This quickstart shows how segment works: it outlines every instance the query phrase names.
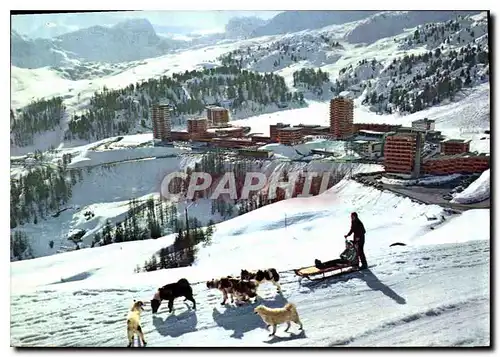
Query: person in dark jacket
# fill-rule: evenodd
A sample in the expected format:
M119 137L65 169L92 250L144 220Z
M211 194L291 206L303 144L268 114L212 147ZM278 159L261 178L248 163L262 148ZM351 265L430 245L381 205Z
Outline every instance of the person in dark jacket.
M366 258L364 253L365 235L366 232L363 224L359 218L356 212L351 212L351 228L348 234L345 235L345 239L346 238L353 234L354 242L356 246L357 252L358 250L358 255L361 261L361 265L360 269L367 269L368 265L367 264Z

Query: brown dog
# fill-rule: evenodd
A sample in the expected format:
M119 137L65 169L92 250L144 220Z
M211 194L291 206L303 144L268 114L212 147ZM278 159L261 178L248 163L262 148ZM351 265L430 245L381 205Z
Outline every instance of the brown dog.
M229 295L231 298L231 303L235 302L234 301L234 297L238 301L246 301L250 298L254 298L257 296L256 291L257 287L255 283L251 281L243 280L229 276L218 279L213 279L207 282L206 285L208 289L216 289L220 290L223 294L223 300L221 304L223 306L226 302Z
M267 325L268 329L271 325L273 328L272 333L268 336L274 336L276 332L276 328L278 324L287 323L287 327L285 331L286 333L289 329L292 321L300 326L299 330L303 330L303 326L298 314L296 307L293 303L288 303L282 308L269 308L263 305L260 305L254 309L254 313L259 315Z
M140 322L141 311L144 311L143 307L144 305L143 301L138 301L134 300L134 303L131 308L128 314L127 319L127 332L129 343L127 347L132 347L134 342L134 338L135 334L138 334L144 348L146 345L145 341L144 336Z

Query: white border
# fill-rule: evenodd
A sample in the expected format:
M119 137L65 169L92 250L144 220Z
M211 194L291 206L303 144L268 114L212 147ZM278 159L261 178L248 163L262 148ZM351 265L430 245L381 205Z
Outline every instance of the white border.
M418 10L441 9L451 10L490 9L494 17L498 2L480 0L468 1L438 2L434 0L404 1L396 0L374 1L350 1L346 2L334 1L306 1L296 2L280 0L271 1L257 0L245 2L223 0L179 2L164 2L143 0L139 2L135 1L125 0L118 2L108 2L93 0L88 0L80 2L46 0L42 1L26 0L11 3L17 10L44 9L88 10L123 9L131 10L139 8L143 10L275 10L353 10L357 9L370 10ZM4 285L2 297L3 307L10 306L10 289L6 289L10 282L10 257L8 244L11 244L6 233L2 240L6 246L1 250L4 257L1 262L6 267L2 270ZM6 211L1 215L2 225L6 227L3 232L8 233L9 217L9 208L8 203L10 198L8 177L5 173L2 177L1 190L2 198ZM7 100L1 102L5 107L1 112L5 114L1 123L3 129L1 133L6 137L0 144L5 148L0 151L5 157L10 151L8 134L10 131L9 127ZM2 48L10 50L10 14L6 11L2 10L1 32ZM10 346L10 317L7 324L7 319L3 319L1 336L5 339L1 347ZM4 78L1 83L10 83L7 60L8 56L4 55L2 59L2 66L5 70L1 72ZM350 356L363 353L359 351L347 351L330 351L336 355L348 352ZM490 52L497 48L498 39L495 32L489 34L494 40L494 48L490 48ZM71 351L75 353L92 353L96 356L104 355L105 351L101 352L85 351ZM158 354L179 354L174 350L168 351L160 350L151 353ZM8 157L3 160L6 166L11 165ZM497 91L492 101L499 103ZM5 90L3 97L10 97L10 91ZM412 351L403 351L396 351L397 354L405 354ZM493 71L496 77L497 69L495 60ZM14 349L9 348L8 355L15 353ZM272 354L267 351L257 352L264 355ZM496 341L496 332L495 337L491 335L491 342ZM259 350L246 350L240 352L256 352ZM495 154L492 159L496 158L497 151L494 147ZM2 2L2 6L8 4L10 2ZM300 354L308 352L293 351ZM194 352L190 352L183 352L188 355ZM221 353L218 349L213 353ZM439 352L426 352L432 354ZM496 121L497 117L491 119ZM142 354L143 352L133 351ZM371 349L366 351L375 351Z

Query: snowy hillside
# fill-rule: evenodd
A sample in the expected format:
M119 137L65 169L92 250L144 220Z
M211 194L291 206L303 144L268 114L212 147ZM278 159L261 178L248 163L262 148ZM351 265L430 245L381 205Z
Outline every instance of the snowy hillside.
M262 43L233 51L220 57L221 63L238 65L261 72L272 70L288 77L292 74L294 87L296 82L295 77L306 69L318 67L328 75L324 83L310 78L305 89L328 98L347 90L362 98L361 104L369 105L372 111L388 113L395 111L412 113L463 95L463 89L489 81L487 30L488 26L486 12L472 17L465 12L440 12L433 15L426 11L382 12L360 21L343 25L335 25L316 30L287 34L267 44ZM352 39L360 34L375 34L379 37L370 40ZM445 22L430 22L449 20ZM417 29L411 28L418 25Z
M18 346L124 346L127 340L123 329L126 312L133 299L149 300L158 287L183 277L192 283L198 307L194 312L180 299L174 303L175 311L171 316L164 305L154 317L148 308L143 314L142 323L148 347L171 346L390 346L482 346L490 344L489 326L489 210L472 210L458 216L448 216L440 207L423 205L349 181L343 181L329 191L317 197L293 199L268 206L217 225L211 245L199 248L194 266L134 274L134 268L161 248L173 244L171 235L149 242L130 242L12 263L12 292L11 344ZM274 267L281 272L282 297L269 285L260 286L261 303L274 307L281 307L288 301L296 304L305 329L301 334L293 327L288 334L279 326L276 338L269 338L263 322L252 312L253 306L220 306L221 294L213 290L207 290L204 282L215 277L239 273L240 269ZM315 258L323 260L337 258L343 248L343 236L349 228L348 215L353 210L358 211L367 229L366 249L370 270L315 284L299 282L290 269L311 264ZM426 217L445 215L446 221L428 221ZM35 312L27 302L42 301ZM405 247L388 247L395 241L407 243ZM224 256L224 264L214 264L214 258ZM472 220L477 223L473 228L468 222ZM94 333L85 333L89 327Z
M148 201L152 200L150 210L161 220L164 233L173 230L177 221L184 219L175 212L181 212L188 203L182 202L175 204L160 200L163 179L172 172L194 170L199 164L198 170L211 170L206 161L208 156L185 149L170 147L151 147L151 134L138 135L106 139L92 144L37 154L33 156L12 158L11 175L11 233L21 235L13 240L22 244L10 252L13 259L44 256L101 244L100 236L107 225L112 227L113 238L117 228L130 218L134 203L139 207L137 219L145 233L137 233L131 240L139 236L150 239L147 210ZM307 172L331 172L328 188L350 171L356 172L361 166L329 161L291 162L287 159L308 159L312 148L333 148L325 140L317 140L292 148L282 146L262 148L275 152L276 156L287 160L241 161L221 155L214 156L222 160L224 169L230 172L261 172L269 178L281 176L285 170L288 174ZM219 222L250 209L245 201L229 199L224 204L207 198L196 200L189 215L205 225L210 221ZM83 232L75 242L72 237L78 232ZM334 149L343 155L343 145Z
M412 34L406 37L399 35L394 38L395 43L399 43L397 52L385 58L380 56L367 57L356 64L352 63L340 69L339 74L332 91L337 94L347 90L360 97L361 104L368 105L371 110L381 113L391 113L396 111L402 113L413 113L438 104L461 99L467 95L467 89L489 81L487 30L488 26L486 13L474 17L458 18L442 23L432 23L407 32ZM464 31L468 36L459 37ZM380 46L386 40L380 40Z
M65 140L82 139L91 141L122 134L142 132L152 127L150 108L153 103L162 102L174 106L174 114L178 120L203 115L206 105L216 103L229 102L233 117L245 117L252 113L262 113L280 110L282 106L292 107L300 107L305 104L302 97L289 91L283 78L272 74L261 74L245 71L233 66L214 67L182 73L174 73L171 78L164 76L158 79L150 79L146 82L131 84L124 89L118 90L109 90L105 87L102 91L94 93L84 111L70 118L65 136ZM32 145L36 133L54 129L54 125L41 125L30 128L28 123L39 122L46 123L42 118L47 110L53 110L54 105L46 101L41 101L34 105L28 106L11 114L12 124L12 144L19 146ZM55 98L59 115L52 118L62 117L61 98ZM37 111L30 110L40 107Z
M416 11L386 11L377 13L359 22L357 26L346 35L346 40L351 43L363 43L370 44L383 38L397 35L405 30L416 26L422 24L433 22L442 22L450 20L458 16L476 15L479 11Z
M383 166L341 162L348 153L344 142L309 137L306 143L294 146L270 144L258 148L273 153L268 159L242 158L231 153L177 146L153 147L150 105L160 102L174 105L173 130L184 129L188 118L204 116L207 103L229 107L231 124L250 128L253 134L269 135L269 125L279 123L329 125L329 100L343 91L354 97L354 123L383 123L409 125L414 119L433 118L437 127L446 137L471 139L471 151L490 152L489 27L487 13L444 11L284 11L267 22L254 18L234 18L223 33L188 35L173 40L171 24L156 26L140 19L108 27L96 26L50 38L32 40L12 31L10 139L11 344L15 346L126 347L125 316L134 298L149 302L157 288L185 277L191 282L198 308L192 311L182 299L176 300L174 314L168 314L166 301L155 316L148 306L141 319L148 347L181 346L384 346L490 346L490 209L475 209L456 213L437 205L429 205L348 179L353 173L383 171ZM340 257L352 211L358 212L367 230L365 249L370 269L318 283L300 281L292 269ZM241 307L221 306L221 292L206 289L205 281L249 269L274 267L280 272L283 295L277 295L272 284L260 286L261 301ZM296 197L305 184L294 185L293 198L286 199L282 187L273 198L269 183L246 199L225 194L215 200L211 195L225 173L233 173L239 194L247 172L264 174L267 179L305 178L305 173L329 173L325 192L318 194L319 179L312 182L314 197ZM270 338L261 319L251 311L258 303L280 308L287 302L295 302L306 331L278 329L277 336ZM474 203L490 197L490 169L452 198L452 203ZM198 192L195 199L186 199L187 183L199 172L210 173L214 185ZM165 182L166 175L175 172L187 173L187 182ZM334 152L339 156L318 160L312 149ZM180 201L164 198L171 189L180 191Z
M466 204L470 204L483 201L490 198L490 168L489 170L484 171L478 179L471 184L463 191L455 194L450 202Z
M204 103L233 98L232 118L235 125L250 126L255 133L268 134L269 124L278 122L328 125L328 104L307 100L309 108L293 109L301 100L296 93L316 92L328 100L330 81L338 73L337 82L348 80L351 92L365 92L355 102L355 122L389 122L409 125L411 120L427 117L437 120L437 129L449 136L472 139L472 151L489 152L489 134L482 133L489 128L489 83L478 84L488 69L488 65L480 64L470 67L471 77L479 82L470 81L471 88L463 88L452 103L443 102L408 116L392 115L376 115L360 104L367 99L373 88L384 98L384 82L395 86L391 79L395 59L403 57L403 63L415 53L428 53L415 42L409 50L397 49L403 44L408 44L408 35L416 37L413 29L393 38L383 39L369 46L356 46L339 40L359 22L342 25L333 25L322 29L280 36L253 39L188 51L135 63L117 69L120 74L96 79L91 82L62 79L51 69L25 70L13 66L13 107L20 103L29 103L29 94L56 93L63 98L36 102L20 111L11 111L11 155L20 155L53 147L74 147L96 139L129 132L150 132L151 126L148 111L150 101L164 98L177 104L177 124L182 124L186 117L202 115ZM248 60L247 54L262 56L270 47L275 50L276 64L281 67L286 58L294 60L292 65L277 71L285 77L260 76L254 73L242 71L232 75L228 75L213 67L215 58L235 48L243 49L231 61L239 62ZM449 22L420 27L422 47L435 43L434 35L441 34L437 41L454 49L455 44L445 43L450 34L464 31L474 38L470 31L474 31L478 45L484 45L486 17L482 14ZM307 158L310 148L323 148L320 144L313 143L298 148L268 147L279 156L294 159ZM139 148L118 154L117 161L142 159L154 154L154 150ZM337 52L338 60L333 64L323 65L315 71L306 69L327 51ZM93 153L73 157L73 168L89 160L102 165ZM461 57L483 59L487 45L479 52L467 52L451 62L454 67ZM172 77L145 80L165 72L165 67L173 68ZM262 71L272 70L271 57L262 57ZM181 74L183 69L201 68L205 69ZM255 70L256 63L245 62L249 70ZM400 75L402 84L409 83L409 78ZM259 82L271 82L264 91ZM305 56L300 61L296 58L300 52ZM461 78L460 67L454 71ZM104 85L109 88L96 93ZM15 167L12 172L17 173L21 168ZM429 80L436 81L438 77L434 75ZM253 116L257 113L276 113ZM442 50L441 59L448 52ZM432 95L432 87L427 94ZM312 99L320 99L316 94ZM456 43L462 46L463 40Z
M469 16L459 16L444 22L430 23L423 25L419 25L412 34L405 38L404 42L402 42L398 48L407 50L425 45L428 50L432 50L440 46L441 44L452 45L459 47L470 43L474 43L483 46L488 46L488 27L486 13L483 12L477 15Z
M72 198L59 209L81 205L80 209L72 208L60 214L57 219L51 218L49 222L41 221L39 213L35 213L39 224L33 224L34 216L30 216L26 225L20 228L32 236L40 237L32 244L35 256L55 253L60 248L73 249L75 245L67 240L68 234L74 229L90 229L88 236L84 241L84 246L90 245L93 240L93 235L102 228L108 218L113 222L121 220L129 208L128 201L132 196L144 200L159 190L158 186L168 167L185 167L176 156L184 151L165 148L139 147L151 140L151 133L135 136L127 136L119 141L113 138L81 147L67 148L55 156L46 153L48 160L53 160L65 153L73 156L68 166L72 168L82 168L81 174L74 173L75 185L72 190ZM355 122L385 122L409 125L412 120L428 117L436 120L436 128L451 137L471 139L471 151L490 152L489 135L481 132L490 129L489 85L485 84L473 90L467 100L436 107L403 117L396 115L377 116L361 108L355 108ZM236 125L250 126L253 132L269 135L269 123L282 122L296 125L304 122L304 118L323 118L313 122L322 126L328 123L328 103L311 102L308 108L280 112L253 117L244 120L234 121ZM316 140L293 148L274 144L261 148L274 152L277 157L293 159L307 159L311 149L325 149L343 154L343 146L336 147L324 140ZM93 210L96 217L88 224L83 215L88 210ZM17 175L28 167L14 165L10 175ZM199 214L206 214L210 209L210 205L201 205ZM263 169L277 167L276 164L266 164ZM152 160L153 157L170 156L174 157ZM48 246L51 240L55 241L53 249ZM110 168L100 167L92 167L107 164ZM198 159L193 158L190 166ZM116 210L112 207L123 207Z

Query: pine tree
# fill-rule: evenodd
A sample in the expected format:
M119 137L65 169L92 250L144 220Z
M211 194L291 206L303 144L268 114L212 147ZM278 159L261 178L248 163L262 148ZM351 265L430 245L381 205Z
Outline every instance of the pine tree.
M157 255L153 255L151 258L151 263L150 261L151 267L152 272L153 270L157 270L158 268L158 262L156 256Z
M112 243L111 226L109 220L106 220L106 223L104 228L103 229L103 245L107 245Z
M169 268L167 262L167 257L169 254L168 249L166 248L162 248L159 253L159 269L165 269Z
M114 242L116 243L120 243L125 241L124 232L123 233L122 223L117 223L115 229L115 235Z

